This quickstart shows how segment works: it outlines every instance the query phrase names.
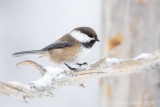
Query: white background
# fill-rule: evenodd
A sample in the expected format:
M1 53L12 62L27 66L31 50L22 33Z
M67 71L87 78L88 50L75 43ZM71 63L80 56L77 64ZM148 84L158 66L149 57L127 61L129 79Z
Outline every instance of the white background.
M18 81L27 84L40 78L40 75L36 69L29 66L24 67L20 69L16 68L17 63L23 60L30 59L35 61L42 65L47 66L47 65L56 66L52 63L46 58L37 58L40 56L34 55L17 58L12 57L12 53L19 51L29 50L40 49L52 43L59 38L65 34L71 31L73 28L81 26L87 26L91 27L96 31L98 35L100 35L101 9L101 4L100 0L0 0L0 80L14 81ZM85 83L86 88L82 88L78 86L73 86L60 89L53 93L57 96L53 98L46 98L36 99L32 100L27 104L22 101L13 99L7 96L0 95L0 107L14 107L12 106L19 107L57 107L99 107L100 105L99 87L98 80L92 80ZM96 61L99 57L100 44L96 43L90 54L87 58L83 59L83 61L92 62ZM67 69L66 67L63 68Z

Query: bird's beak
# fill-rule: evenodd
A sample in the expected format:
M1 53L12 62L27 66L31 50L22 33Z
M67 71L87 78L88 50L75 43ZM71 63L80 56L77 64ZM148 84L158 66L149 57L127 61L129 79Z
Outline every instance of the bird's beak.
M96 40L97 42L101 42L100 41L97 37Z

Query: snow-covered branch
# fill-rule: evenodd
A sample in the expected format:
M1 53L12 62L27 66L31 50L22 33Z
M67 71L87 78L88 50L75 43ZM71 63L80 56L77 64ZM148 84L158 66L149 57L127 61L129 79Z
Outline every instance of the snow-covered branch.
M25 65L30 65L38 69L42 75L42 77L36 81L28 84L29 85L24 85L18 82L12 82L0 81L0 93L3 94L15 97L16 98L21 98L25 100L34 98L38 98L46 96L53 96L52 92L57 89L60 88L72 85L77 85L82 84L86 81L91 79L104 77L113 76L125 74L137 73L149 71L154 69L158 69L160 66L160 51L157 51L151 54L142 54L135 58L131 59L126 59L106 58L102 59L91 65L86 67L87 68L78 68L78 72L67 70L61 69L63 68L53 67L48 67L44 68L40 65L33 61L26 60L17 64L17 67L21 67Z

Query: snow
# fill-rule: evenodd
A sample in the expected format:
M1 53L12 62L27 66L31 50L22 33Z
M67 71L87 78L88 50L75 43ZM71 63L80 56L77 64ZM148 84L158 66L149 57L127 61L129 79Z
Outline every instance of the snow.
M143 59L147 58L151 56L152 55L147 53L143 53L138 56L132 59L136 60L139 59Z
M106 64L107 66L111 66L111 65L120 63L120 60L115 58L107 58L106 60Z
M41 78L34 82L32 83L37 87L46 87L51 86L52 80L52 79L57 78L61 78L64 76L58 74L60 74L65 71L61 68L57 67L47 67L45 68L47 71L42 78Z

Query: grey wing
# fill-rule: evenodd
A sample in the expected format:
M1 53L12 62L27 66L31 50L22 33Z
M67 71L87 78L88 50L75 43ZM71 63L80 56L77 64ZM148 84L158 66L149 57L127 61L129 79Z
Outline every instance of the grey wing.
M72 46L73 44L66 42L58 41L54 43L49 45L42 49L40 50L44 51L48 51L52 49L66 48Z

